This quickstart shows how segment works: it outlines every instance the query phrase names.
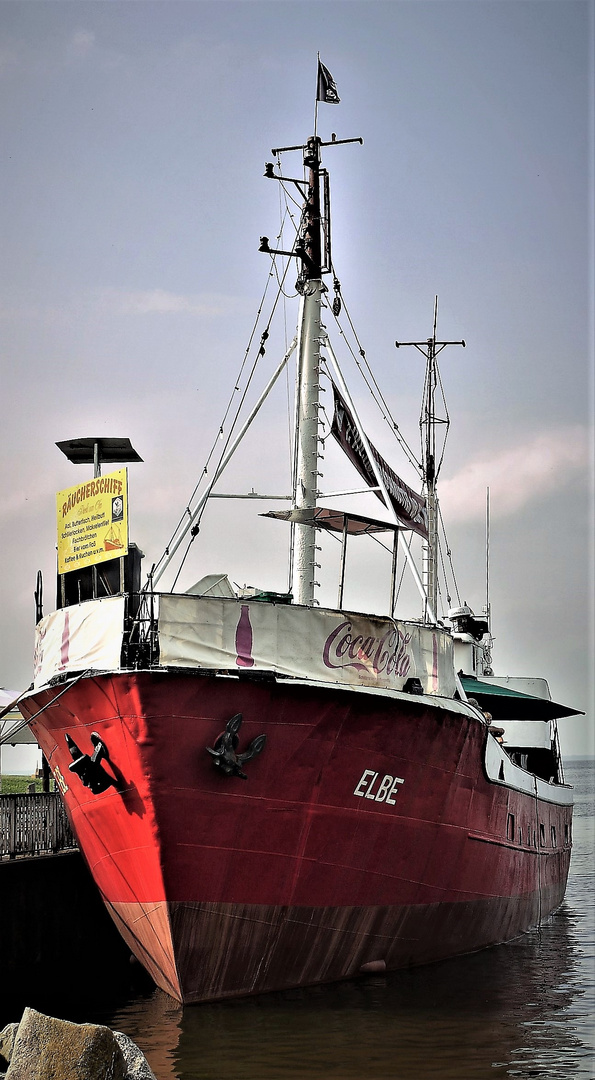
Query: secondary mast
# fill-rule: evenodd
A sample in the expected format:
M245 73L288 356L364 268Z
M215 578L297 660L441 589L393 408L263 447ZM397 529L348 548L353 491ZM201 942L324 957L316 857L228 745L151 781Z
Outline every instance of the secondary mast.
M428 512L428 539L423 546L422 579L431 611L437 616L438 584L438 515L437 478L440 470L450 422L441 381L437 358L439 352L448 345L465 345L465 340L437 342L436 337L438 305L437 295L434 306L433 333L425 342L395 342L396 347L407 345L416 347L426 357L426 367L423 400L420 421L424 493ZM441 394L443 415L438 414L436 402L437 389ZM439 426L443 427L444 433L440 447L437 434Z

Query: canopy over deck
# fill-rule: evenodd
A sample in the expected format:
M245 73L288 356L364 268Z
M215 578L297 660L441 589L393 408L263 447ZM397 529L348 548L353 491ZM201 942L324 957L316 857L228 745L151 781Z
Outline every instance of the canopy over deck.
M574 715L584 715L580 710L574 709L548 699L525 694L508 687L478 679L467 675L461 675L461 681L466 694L477 699L481 707L489 711L495 720L503 720L510 719L544 721Z
M321 507L316 507L312 509L299 509L284 511L270 511L260 516L293 522L344 534L345 530L349 535L363 535L384 532L398 532L398 527L394 524L363 516L338 510Z

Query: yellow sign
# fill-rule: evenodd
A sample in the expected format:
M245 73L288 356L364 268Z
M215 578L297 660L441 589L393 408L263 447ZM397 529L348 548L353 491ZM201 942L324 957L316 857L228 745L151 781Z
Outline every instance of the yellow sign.
M128 553L128 510L127 469L123 468L108 475L102 476L57 493L58 574L63 573L123 556Z

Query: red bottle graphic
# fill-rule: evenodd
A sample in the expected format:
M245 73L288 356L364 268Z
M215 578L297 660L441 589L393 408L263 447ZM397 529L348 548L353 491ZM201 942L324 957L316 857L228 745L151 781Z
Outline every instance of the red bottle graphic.
M432 692L437 693L438 691L438 640L436 634L433 634L433 658L432 681Z
M240 618L237 625L235 638L236 654L236 665L239 667L249 668L254 666L254 660L252 656L253 634L249 616L249 609L248 605L242 605Z
M70 631L69 624L69 612L67 608L64 613L64 622L61 643L59 671L65 670L69 662Z

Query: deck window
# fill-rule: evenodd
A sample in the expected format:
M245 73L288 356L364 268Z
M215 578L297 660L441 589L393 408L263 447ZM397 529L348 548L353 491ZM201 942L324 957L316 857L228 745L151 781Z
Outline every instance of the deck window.
M544 823L540 823L539 827L540 839L540 846L545 846L545 827Z
M555 825L551 825L551 841L552 847L556 848L556 829Z
M514 842L515 836L515 817L512 813L508 813L507 822L507 839Z

